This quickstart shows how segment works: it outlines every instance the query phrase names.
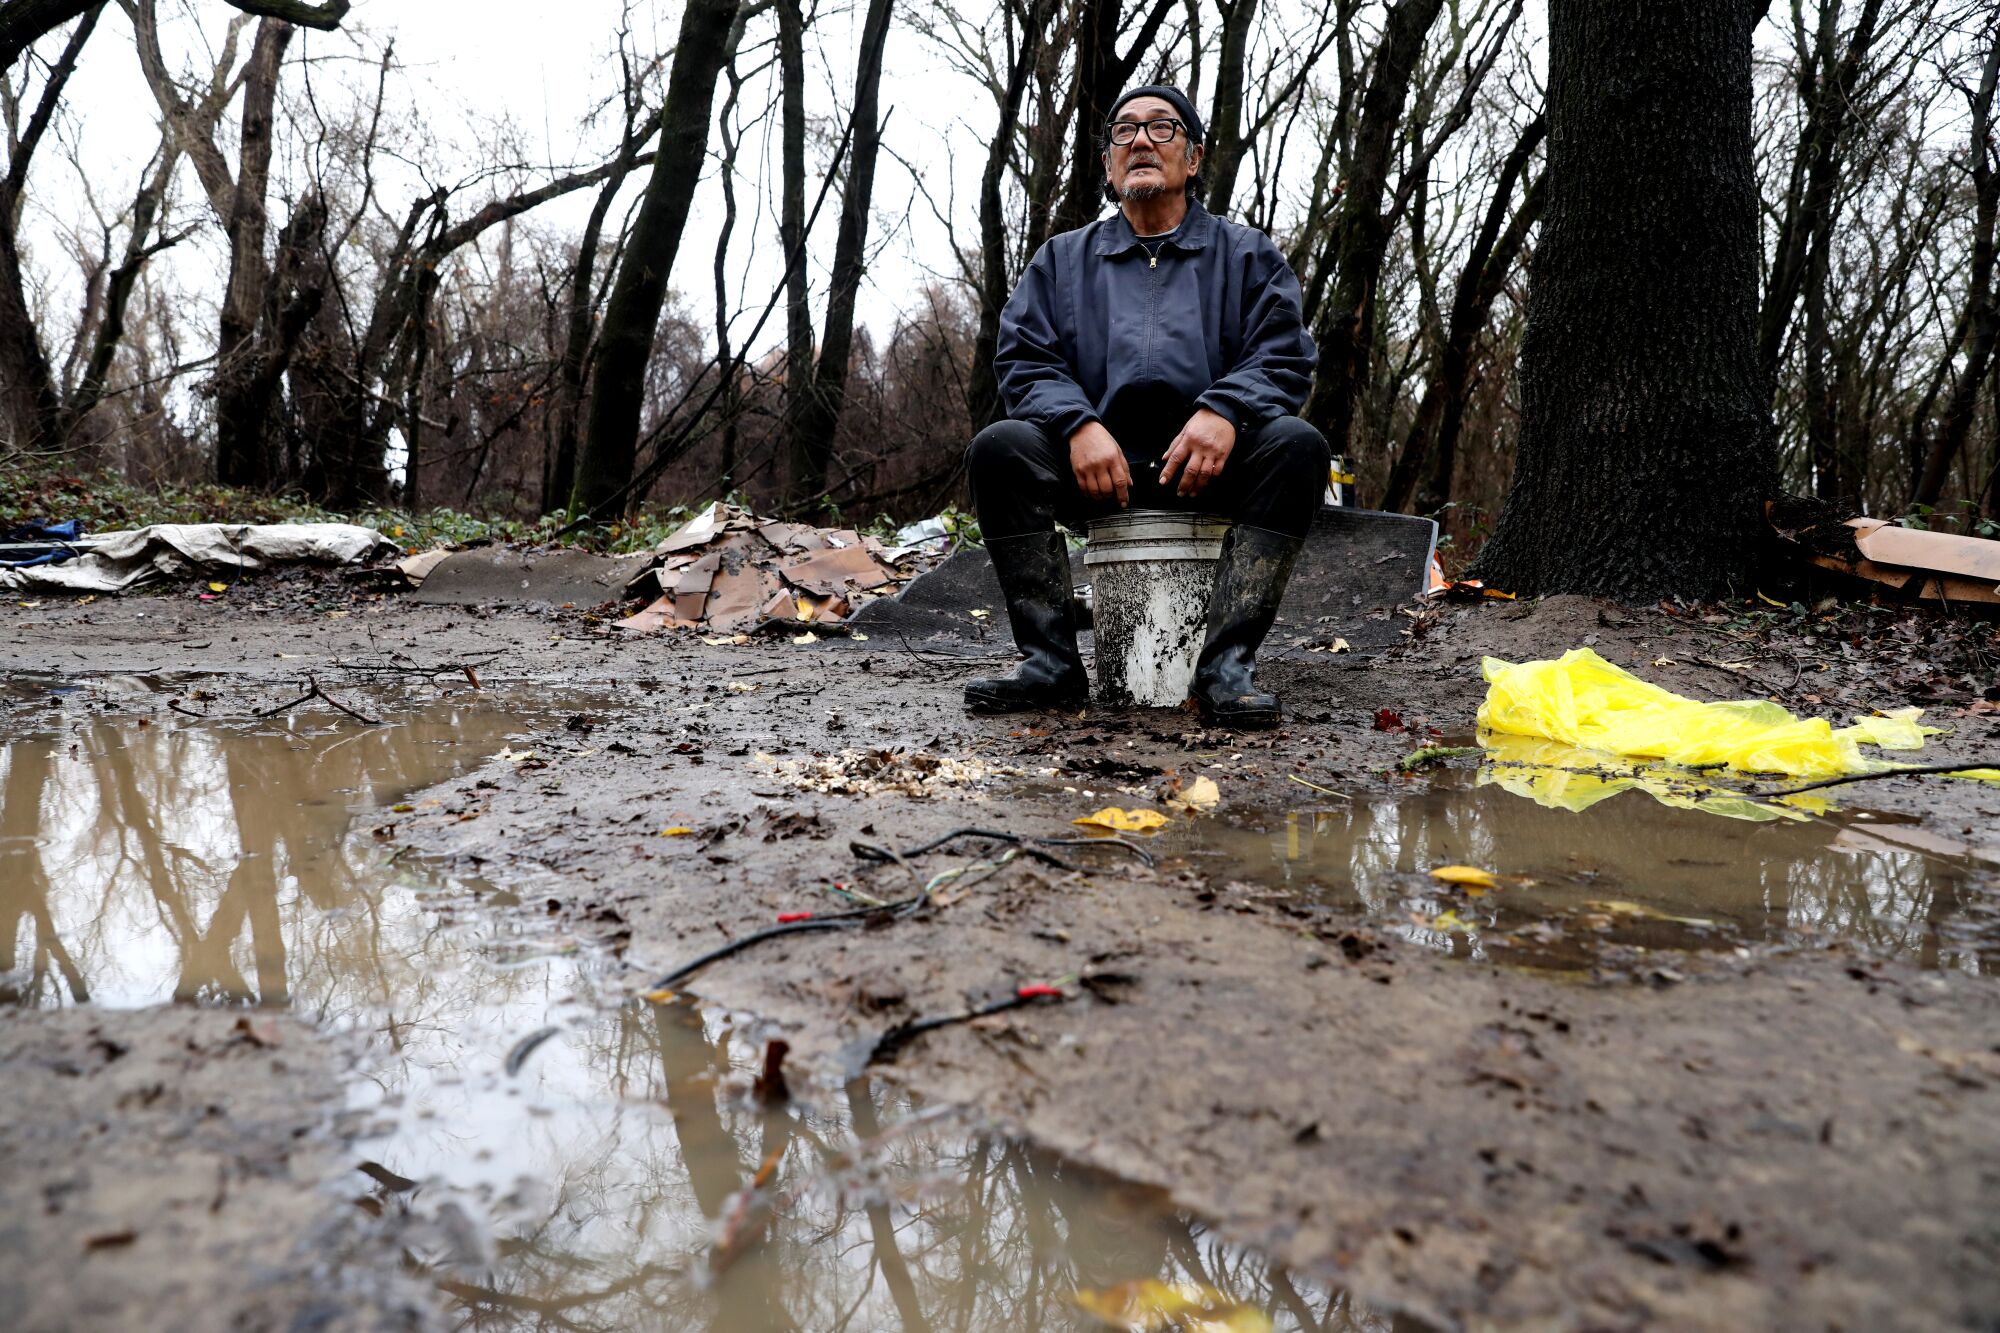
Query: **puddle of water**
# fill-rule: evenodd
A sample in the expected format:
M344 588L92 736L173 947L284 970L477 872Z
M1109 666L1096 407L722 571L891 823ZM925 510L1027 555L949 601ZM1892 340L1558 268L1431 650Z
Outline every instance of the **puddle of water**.
M28 1005L192 1003L286 1007L364 1048L346 1113L363 1136L351 1197L370 1212L399 1215L411 1254L480 1326L989 1329L1099 1329L1078 1298L1125 1310L1129 1327L1414 1329L1225 1243L1148 1192L1092 1175L953 1114L863 1082L767 1106L752 1091L763 1043L747 1022L608 995L603 960L566 939L546 915L476 904L482 886L442 881L390 860L365 830L411 793L469 771L528 725L567 713L559 702L464 694L410 708L384 704L396 725L375 728L307 711L253 726L185 725L130 706L167 687L134 679L67 693L59 728L11 743L0 754L0 997ZM1144 1305L1188 1300L1213 1321L1145 1322Z
M1530 784L1520 768L1489 764L1475 773L1445 770L1393 797L1327 800L1311 808L1235 815L1177 828L1164 844L1213 876L1234 877L1317 906L1388 921L1409 938L1456 955L1563 968L1590 965L1610 946L1707 951L1765 944L1808 945L1841 939L1930 968L2000 971L2000 843L1948 839L1909 817L1830 809L1817 816L1743 818L1748 802L1734 801L1726 813L1666 804L1649 793L1577 774ZM1485 892L1440 884L1426 872L1445 865L1469 865L1495 872L1500 883Z

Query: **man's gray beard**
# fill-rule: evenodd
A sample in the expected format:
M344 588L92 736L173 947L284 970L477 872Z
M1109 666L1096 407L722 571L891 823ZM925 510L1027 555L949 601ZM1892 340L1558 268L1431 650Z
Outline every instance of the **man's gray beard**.
M1168 192L1167 187L1162 184L1139 184L1126 187L1120 196L1124 202L1141 203L1150 201L1163 196Z

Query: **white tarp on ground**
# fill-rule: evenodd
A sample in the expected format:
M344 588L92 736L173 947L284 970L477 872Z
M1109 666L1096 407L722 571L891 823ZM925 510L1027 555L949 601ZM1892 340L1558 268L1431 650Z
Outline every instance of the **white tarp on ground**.
M291 563L352 564L401 549L373 529L354 524L161 524L128 531L92 535L87 553L64 563L16 569L0 569L0 588L28 591L95 593L123 591L163 579L224 575Z

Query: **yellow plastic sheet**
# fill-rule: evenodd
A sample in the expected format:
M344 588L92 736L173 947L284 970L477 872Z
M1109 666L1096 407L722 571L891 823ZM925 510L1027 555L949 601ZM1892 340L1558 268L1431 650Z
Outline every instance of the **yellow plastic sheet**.
M1482 731L1478 738L1490 761L1478 769L1477 786L1493 785L1548 808L1580 812L1625 791L1640 791L1664 805L1753 822L1802 819L1828 811L1830 804L1814 794L1761 802L1702 781L1683 770L1608 755L1542 739Z
M1920 726L1921 709L1907 708L1857 720L1854 726L1836 729L1824 718L1801 718L1768 701L1744 700L1706 703L1681 696L1638 678L1583 647L1555 659L1514 664L1489 656L1481 666L1490 689L1477 717L1483 731L1544 738L1620 756L1662 759L1685 767L1724 767L1743 772L1782 774L1805 779L1836 777L1889 767L1860 753L1859 745L1912 751L1938 729Z

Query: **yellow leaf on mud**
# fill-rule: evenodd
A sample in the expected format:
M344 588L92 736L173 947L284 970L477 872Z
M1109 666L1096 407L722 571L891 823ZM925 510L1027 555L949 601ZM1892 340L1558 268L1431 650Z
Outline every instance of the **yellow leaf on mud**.
M968 613L973 619L983 620L989 618L991 614L990 610L982 609L973 609Z
M1133 1333L1164 1333L1185 1330L1189 1333L1269 1333L1273 1326L1269 1316L1256 1306L1235 1301L1213 1288L1193 1282L1170 1283L1159 1279L1143 1279L1116 1284L1102 1289L1078 1289L1072 1296L1075 1305L1105 1326Z
M661 988L646 991L641 993L641 998L650 1003L662 1005L674 1002L677 998L677 994L672 990Z
M661 830L659 836L668 837L678 837L689 836L695 831L691 828L682 826L673 826Z
M1471 927L1455 911L1447 910L1421 923L1431 929L1456 932L1467 932Z
M1138 808L1129 811L1116 807L1105 807L1090 815L1071 821L1077 825L1102 828L1119 832L1153 832L1169 823L1167 817L1154 810Z
M791 642L796 645L803 645L819 642L818 636L808 630L792 638Z
M1448 865L1432 869L1429 873L1431 877L1445 883L1468 887L1491 888L1497 886L1497 880L1493 873L1476 867L1461 865Z
M407 803L399 803L391 807L391 813L410 813L414 812L414 805Z
M221 582L212 581L207 584L208 590L213 593L222 593L227 591L227 585Z
M1194 814L1211 810L1219 803L1220 795L1217 785L1212 778L1203 776L1197 778L1182 789L1166 798L1166 803L1188 814Z

